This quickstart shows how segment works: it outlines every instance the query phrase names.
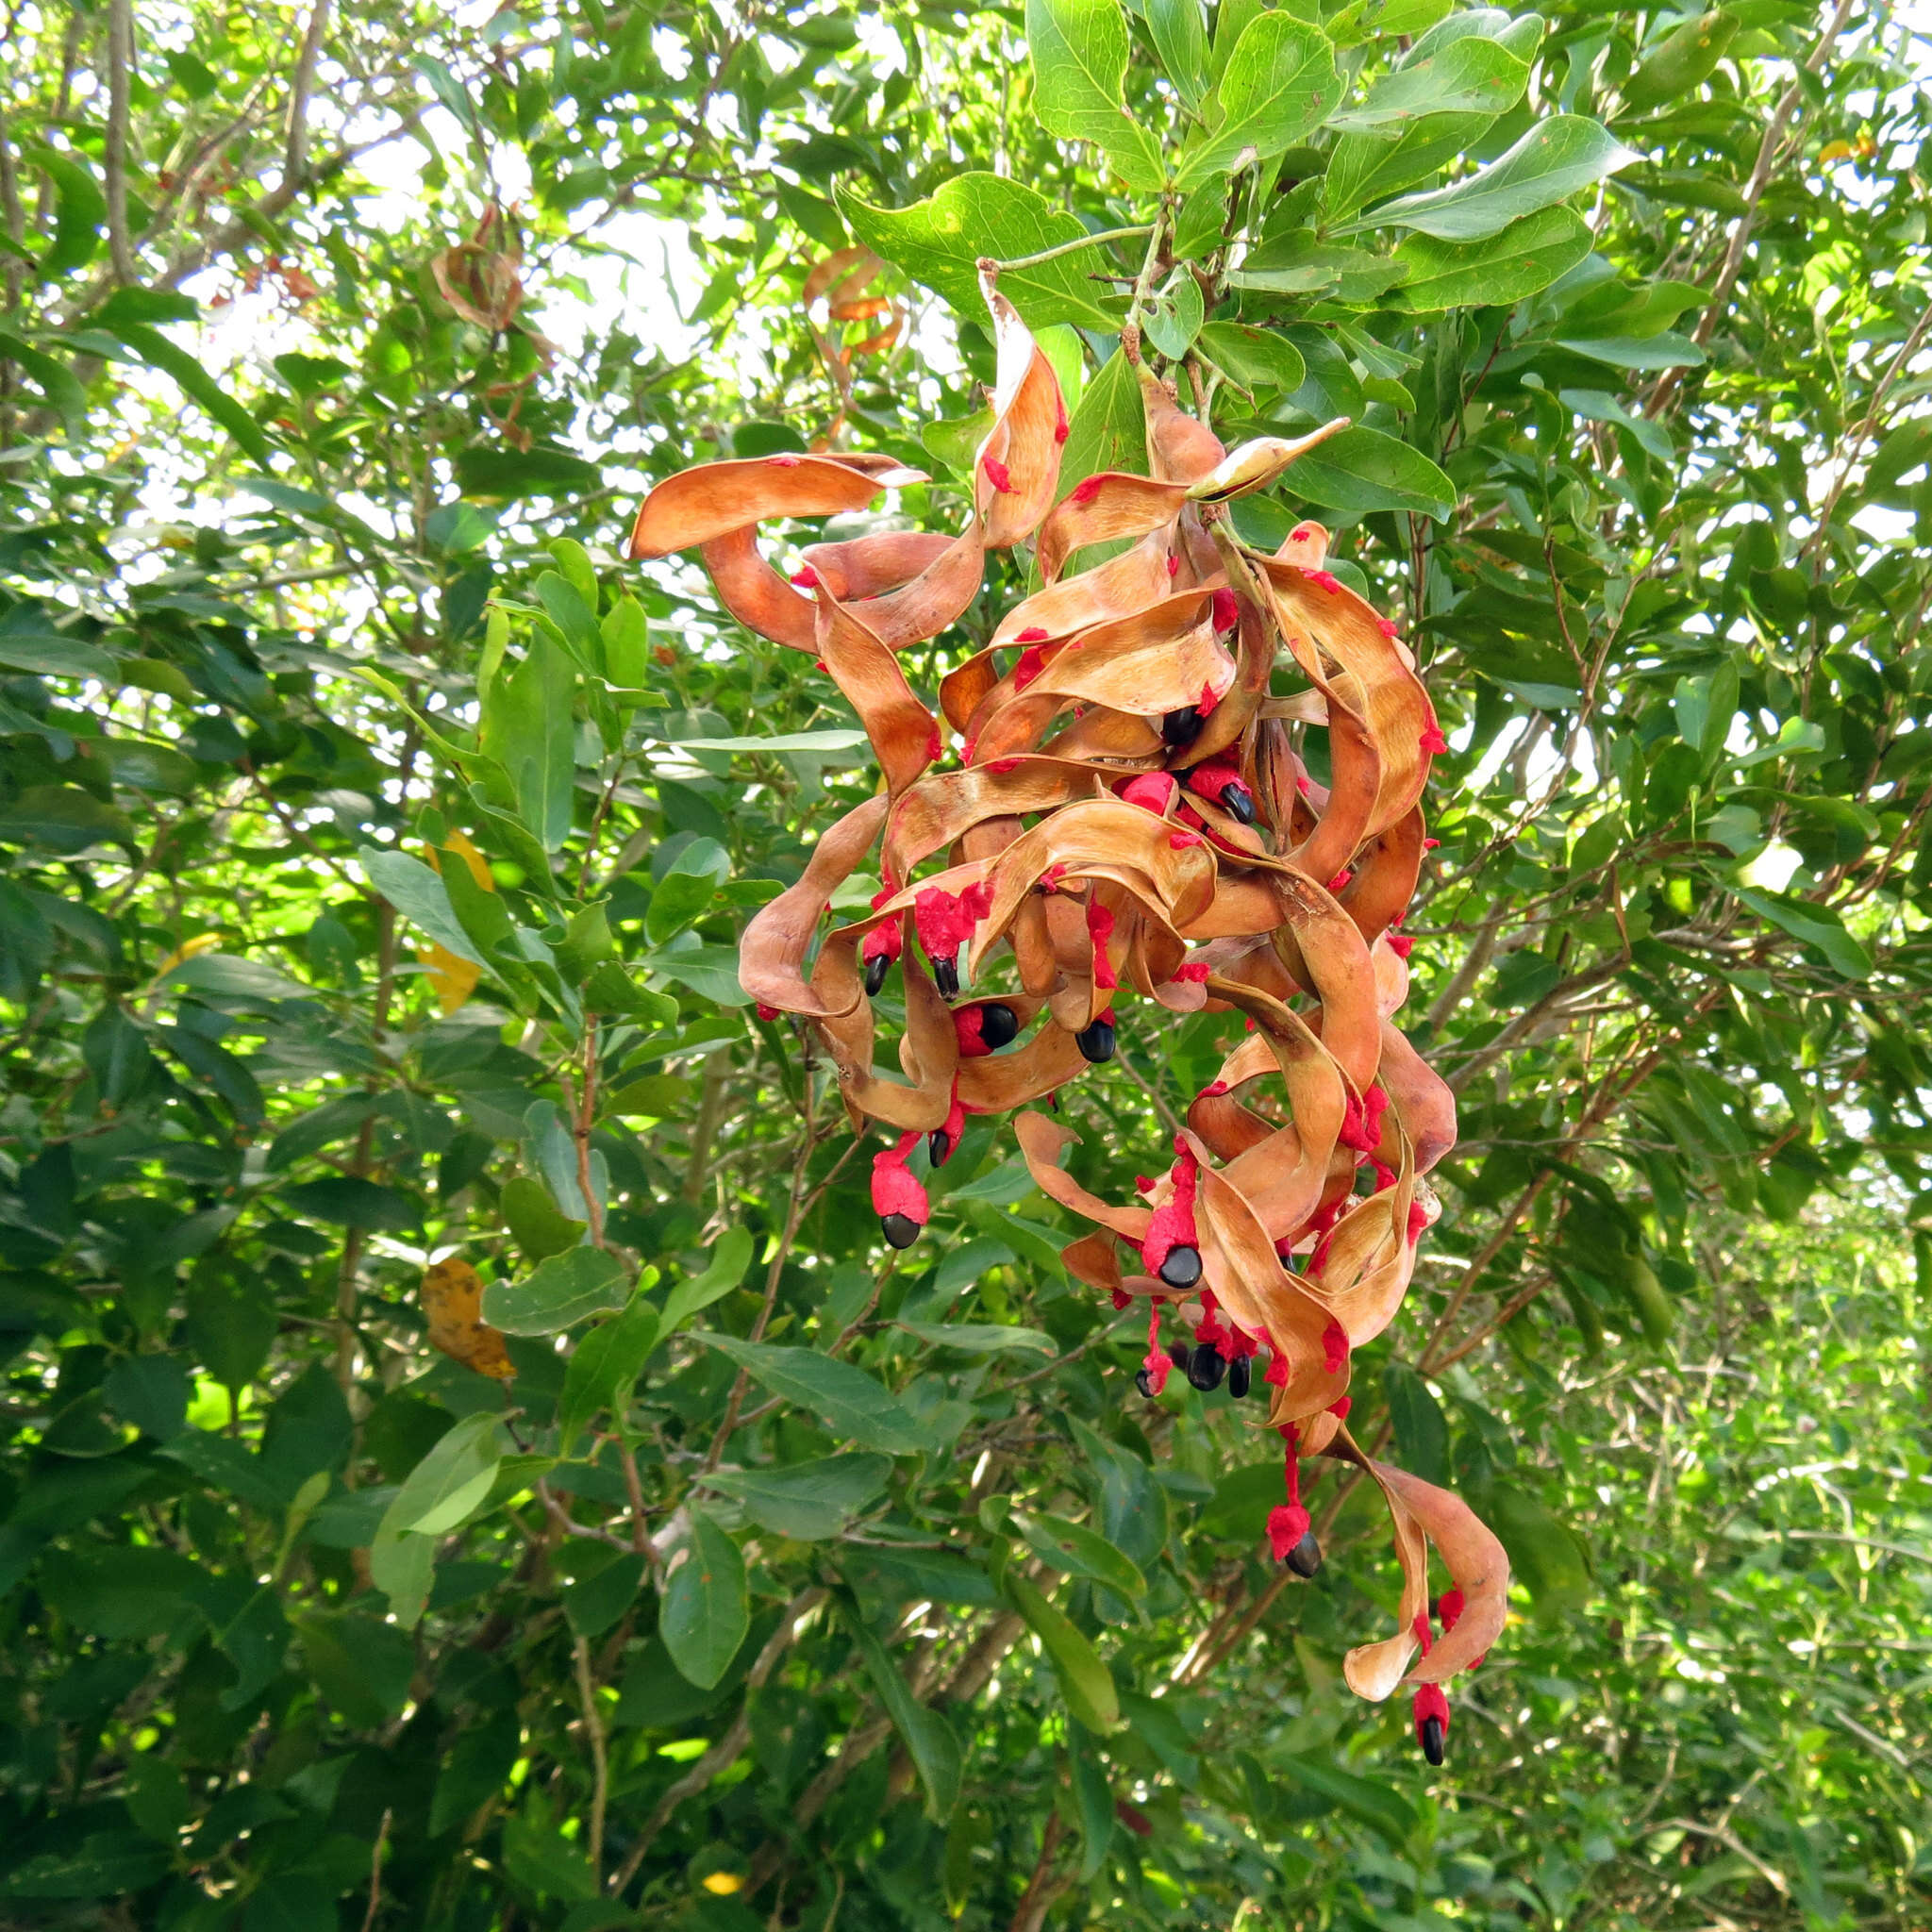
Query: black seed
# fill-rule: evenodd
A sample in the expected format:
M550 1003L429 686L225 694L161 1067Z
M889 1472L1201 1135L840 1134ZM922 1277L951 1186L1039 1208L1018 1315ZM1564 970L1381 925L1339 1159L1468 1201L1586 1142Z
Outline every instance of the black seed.
M957 956L937 959L933 963L935 982L943 998L950 1000L957 997L960 990L958 972Z
M928 1149L931 1165L935 1168L942 1166L952 1151L951 1138L942 1128L931 1131L928 1140Z
M988 1047L997 1049L1008 1044L1018 1036L1019 1021L1011 1008L1000 1003L988 1003L980 1008L980 1031L982 1040Z
M1251 1364L1249 1357L1239 1357L1229 1363L1227 1376L1227 1387L1230 1397L1237 1400L1243 1399L1248 1395L1251 1384Z
M1223 790L1220 802L1224 810L1240 824L1249 825L1255 822L1256 810L1253 795L1245 784L1231 780Z
M1284 1559L1288 1567L1297 1574L1305 1578L1312 1578L1322 1567L1323 1554L1315 1533L1310 1529L1305 1533Z
M1076 1042L1085 1059L1091 1063L1099 1064L1110 1060L1114 1056L1116 1041L1115 1026L1106 1020L1096 1020L1076 1034Z
M1159 1277L1167 1286L1178 1290L1187 1290L1198 1283L1202 1275L1202 1264L1198 1250L1191 1244L1177 1243L1169 1249L1158 1269Z
M1154 1399L1155 1391L1152 1386L1148 1369L1143 1365L1135 1373L1135 1383L1138 1391L1145 1398Z
M1227 1363L1220 1349L1212 1343L1203 1342L1194 1347L1187 1371L1188 1378L1192 1387L1203 1392L1208 1392L1219 1387L1226 1372Z
M920 1224L905 1214L895 1212L881 1216L881 1227L884 1238L894 1249L908 1249L916 1240L920 1231Z
M1183 747L1191 743L1200 735L1204 721L1197 707L1190 706L1166 713L1161 721L1160 731L1163 741L1172 747Z
M876 996L883 987L891 962L889 956L883 953L876 953L866 959L864 973L864 988L868 996Z
M1424 1718L1420 1728L1420 1738L1425 1760L1433 1767L1441 1767L1445 1761L1445 1729L1441 1718L1431 1715Z
M1176 1342L1169 1352L1175 1371L1185 1375L1190 1372L1189 1368L1191 1354L1189 1346L1183 1342Z

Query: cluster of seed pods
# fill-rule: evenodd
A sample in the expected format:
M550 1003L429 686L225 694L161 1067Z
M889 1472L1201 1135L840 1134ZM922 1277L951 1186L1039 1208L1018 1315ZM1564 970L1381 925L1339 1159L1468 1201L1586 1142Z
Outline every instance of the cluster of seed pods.
M1014 1133L1037 1184L1092 1230L1063 1251L1072 1275L1149 1318L1140 1390L1157 1397L1177 1366L1196 1389L1263 1390L1285 1449L1285 1497L1265 1524L1274 1557L1310 1576L1322 1559L1300 1492L1303 1457L1352 1461L1378 1485L1391 1516L1405 1582L1397 1632L1348 1654L1346 1680L1372 1701L1411 1689L1419 1742L1440 1764L1450 1716L1442 1684L1479 1661L1503 1627L1508 1575L1501 1544L1457 1496L1368 1455L1347 1430L1352 1356L1395 1317L1437 1204L1424 1176L1455 1142L1454 1100L1392 1022L1407 994L1408 941L1398 932L1427 844L1419 806L1432 754L1447 747L1398 630L1324 568L1327 532L1305 522L1271 555L1240 541L1223 507L1270 483L1337 424L1297 442L1266 438L1229 451L1143 367L1149 474L1103 473L1058 492L1068 420L1055 371L981 265L999 356L991 430L976 454L970 521L959 536L890 531L809 547L789 580L759 551L761 523L859 511L887 488L926 480L889 458L831 452L711 463L669 477L642 504L630 541L635 558L697 548L728 611L758 634L810 654L852 704L874 749L882 788L822 834L800 880L758 913L741 945L741 979L765 1013L795 1015L831 1061L854 1128L885 1128L871 1184L885 1240L908 1246L930 1211L909 1158L923 1140L936 1166L957 1148L966 1116L1023 1108L1113 1056L1125 993L1173 1012L1241 1015L1245 1033L1190 1107L1169 1167L1123 1204L1093 1195L1062 1164L1068 1132L1047 1113L1021 1111ZM937 716L908 681L898 654L960 620L980 590L986 552L1031 541L1040 588L1002 618L989 643L940 680ZM876 1067L874 1002L896 967L904 992L898 1077ZM824 927L844 881L874 864L882 885L865 918ZM1428 1594L1431 1544L1451 1578L1438 1601ZM1107 559L1069 574L1070 559L1103 543ZM1305 763L1325 737L1324 776ZM1163 1321L1192 1336L1164 1347ZM1285 653L1292 692L1273 689Z

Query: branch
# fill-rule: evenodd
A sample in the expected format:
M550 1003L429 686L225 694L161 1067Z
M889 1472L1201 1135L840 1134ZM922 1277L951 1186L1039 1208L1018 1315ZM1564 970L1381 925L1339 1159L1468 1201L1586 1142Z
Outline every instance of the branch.
M1154 234L1156 225L1148 224L1094 232L1024 257L1002 260L982 257L977 265L982 271L996 275L1001 273L1033 267L1088 248L1119 241L1141 238Z
M281 183L293 187L305 178L304 151L306 147L308 112L313 85L314 72L328 17L329 0L316 0L308 20L291 80L281 179Z
M1785 135L1803 92L1802 80L1793 76L1776 105L1768 123L1745 192L1743 212L1738 217L1715 287L1691 340L1701 349L1708 344L1722 318L1728 312L1754 230L1759 204L1774 170ZM1853 14L1858 0L1840 0L1804 68L1814 75L1822 68L1836 39ZM1657 417L1674 395L1682 376L1679 369L1666 371L1643 408L1644 416Z
M798 1593L788 1606L773 1634L746 1675L744 1700L727 1734L661 1795L609 1889L611 1897L619 1897L633 1879L657 1837L683 1800L703 1790L743 1751L750 1735L749 1707L753 1694L763 1687L808 1618L828 1596L828 1591L815 1585Z
M575 1673L586 1730L591 1741L593 1774L592 1801L589 1824L588 1855L594 1879L601 1886L603 1845L608 1790L608 1769L606 1730L596 1701L596 1687L592 1677L587 1640L578 1635L574 1641Z
M126 153L129 119L129 98L134 51L131 0L110 0L106 51L108 90L108 106L104 159L105 184L111 276L115 283L125 284L136 280L136 270L127 232Z

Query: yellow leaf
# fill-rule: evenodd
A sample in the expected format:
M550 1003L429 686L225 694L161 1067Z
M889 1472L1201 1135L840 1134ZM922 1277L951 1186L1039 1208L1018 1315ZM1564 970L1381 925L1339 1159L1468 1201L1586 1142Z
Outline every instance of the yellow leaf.
M450 1257L427 1268L422 1282L422 1303L428 1324L428 1341L440 1351L479 1374L507 1381L516 1373L507 1352L502 1332L480 1321L481 1282L474 1267L460 1257Z
M464 858L474 880L480 890L493 892L496 889L495 881L485 858L461 830L458 829L451 831L440 851L454 852ZM439 849L432 846L425 848L430 864L441 873L441 858Z
M742 1889L743 1879L736 1874L722 1871L709 1874L702 1881L704 1888L712 1894L722 1896L735 1893Z
M155 979L159 980L185 961L220 946L222 938L218 931L197 936L187 941L166 956L155 973Z
M441 945L434 943L428 947L417 949L417 958L427 970L425 975L436 993L441 1013L446 1017L460 1008L473 993L480 976L480 969L474 963L461 959Z

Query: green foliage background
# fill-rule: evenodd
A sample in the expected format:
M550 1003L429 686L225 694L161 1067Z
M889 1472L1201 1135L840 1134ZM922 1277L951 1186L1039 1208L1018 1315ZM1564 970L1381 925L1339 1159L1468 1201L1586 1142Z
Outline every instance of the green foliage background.
M1520 19L1429 0L937 8L258 6L23 3L0 29L0 1922L116 1927L1090 1926L1923 1926L1930 1921L1924 1373L1932 820L1924 35L1890 8L1748 0L1697 16L1583 3ZM1350 414L1360 426L1241 514L1257 537L1310 512L1418 646L1444 727L1408 1023L1460 1097L1464 1135L1405 1319L1358 1362L1356 1424L1420 1474L1456 1482L1509 1542L1521 1615L1457 1704L1446 1770L1339 1685L1341 1651L1384 1631L1396 1591L1377 1509L1326 1474L1312 1491L1329 1561L1290 1589L1257 1542L1279 1465L1226 1396L1133 1396L1137 1342L1059 1273L1060 1228L993 1121L974 1125L909 1255L882 1251L850 1140L793 1035L750 1015L732 972L741 924L870 782L851 718L809 664L723 624L696 571L616 560L641 490L692 459L791 449L830 429L932 470L898 512L946 527L991 350L973 313L970 262L1149 223L1004 281L1083 391L1064 481L1134 452L1137 405L1112 345L1138 277L1150 341L1229 439ZM1066 1092L1091 1184L1122 1194L1215 1061L1223 1021L1123 1013L1123 1056ZM474 1262L517 1372L508 1391L427 1345L422 1276L445 1254ZM862 242L908 329L838 361L885 320L801 310L812 264ZM927 689L1024 590L1024 558L998 560L966 625L912 661ZM460 829L492 863L494 891L421 856ZM480 974L450 1012L419 953L436 940Z

